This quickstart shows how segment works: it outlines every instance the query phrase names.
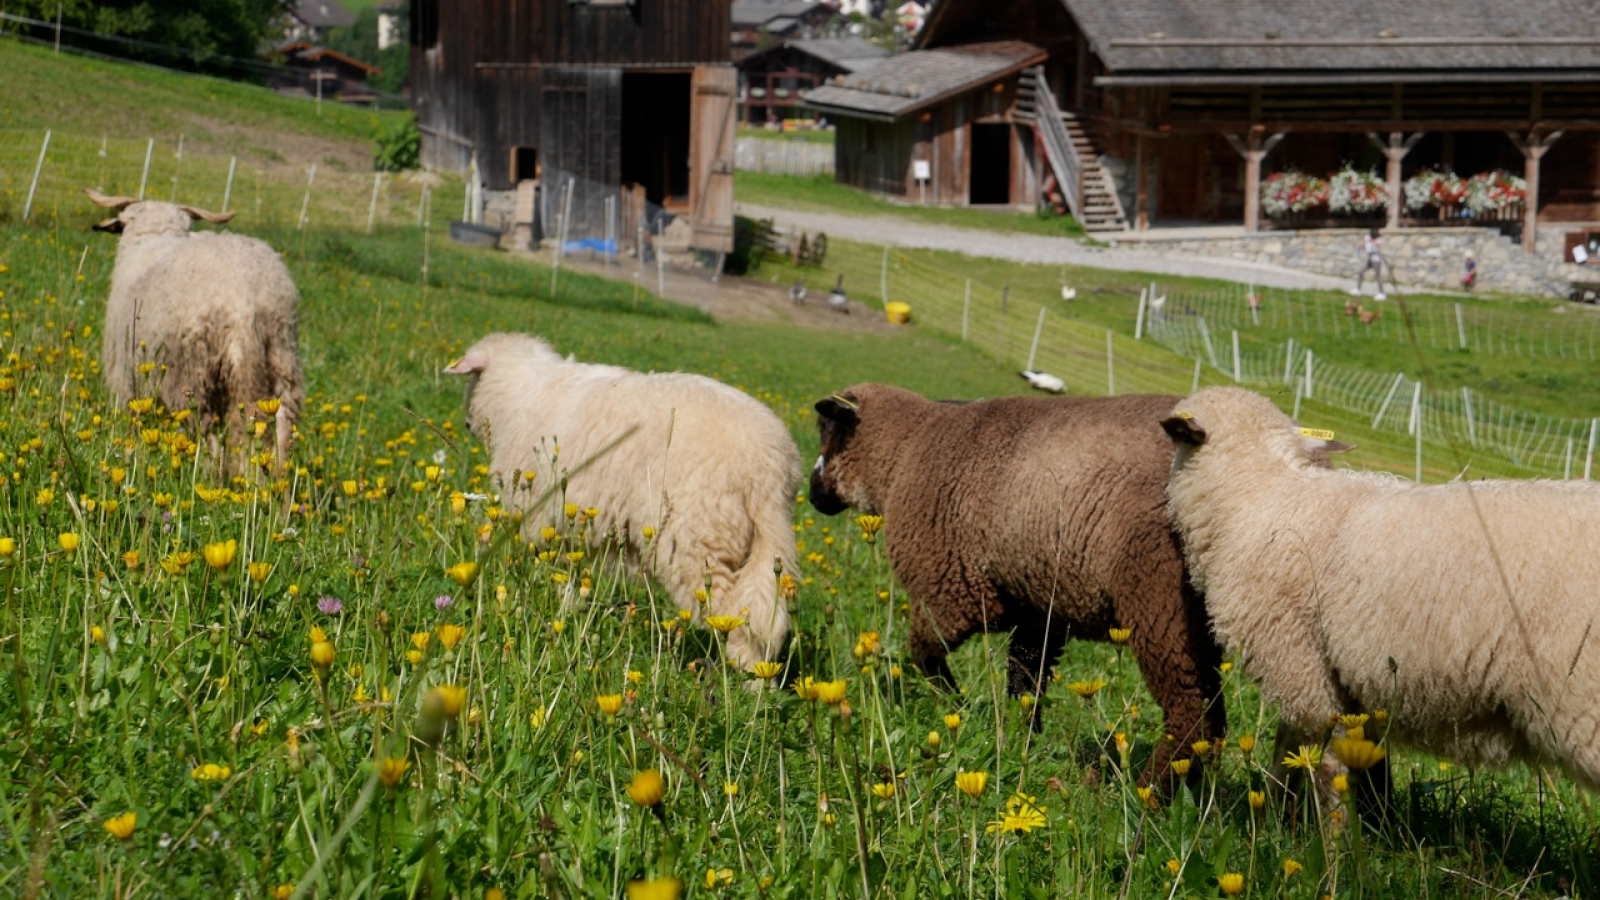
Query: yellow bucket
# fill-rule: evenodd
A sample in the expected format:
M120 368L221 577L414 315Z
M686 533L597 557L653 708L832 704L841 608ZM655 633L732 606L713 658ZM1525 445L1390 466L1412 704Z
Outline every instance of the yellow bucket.
M909 321L911 313L911 306L907 303L896 301L891 301L885 305L885 312L888 321L895 324L904 324Z

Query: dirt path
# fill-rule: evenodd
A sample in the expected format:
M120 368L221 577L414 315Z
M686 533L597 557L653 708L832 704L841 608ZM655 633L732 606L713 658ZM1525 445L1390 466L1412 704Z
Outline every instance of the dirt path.
M1288 289L1347 288L1350 280L1242 260L1170 254L1126 245L1112 248L1084 245L1070 239L932 225L890 216L868 217L791 210L741 203L736 205L737 213L759 219L772 218L779 224L862 242L947 251L1031 263L1078 266L1159 274L1210 278Z

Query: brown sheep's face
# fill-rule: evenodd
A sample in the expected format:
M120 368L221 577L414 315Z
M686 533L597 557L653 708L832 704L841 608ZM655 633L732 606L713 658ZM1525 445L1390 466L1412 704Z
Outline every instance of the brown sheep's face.
M809 498L811 505L824 515L835 515L847 509L850 505L841 494L839 455L847 448L859 422L857 405L853 398L837 394L818 402L815 406L818 416L821 450L810 475Z

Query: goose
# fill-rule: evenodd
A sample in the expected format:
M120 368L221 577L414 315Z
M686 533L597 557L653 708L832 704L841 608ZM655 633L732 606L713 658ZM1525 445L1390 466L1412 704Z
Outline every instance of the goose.
M803 276L796 279L794 283L790 286L788 293L792 302L798 305L803 303L807 295L807 290Z
M829 297L829 305L831 309L839 312L848 313L848 298L842 286L843 279L843 275L840 274L832 291Z
M1061 393L1065 391L1066 387L1064 380L1057 376L1048 373L1024 370L1019 373L1035 389L1053 393Z

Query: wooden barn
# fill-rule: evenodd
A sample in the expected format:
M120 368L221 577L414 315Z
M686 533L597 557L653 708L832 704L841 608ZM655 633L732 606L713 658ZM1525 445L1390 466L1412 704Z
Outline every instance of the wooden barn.
M802 92L813 88L833 77L850 73L864 65L887 57L889 52L858 36L785 40L736 61L740 79L739 104L743 121L754 126L807 111L801 97Z
M540 180L546 210L571 182L572 235L599 236L609 196L627 202L636 196L691 225L690 247L712 250L731 250L736 74L730 62L728 3L685 0L411 0L411 87L422 139L423 165L464 173L475 158L481 179L488 190L507 190L526 180Z
M914 50L831 82L808 95L807 103L840 121L836 168L839 181L917 201L923 173L929 203L1032 205L1057 198L1091 229L1216 222L1261 227L1260 185L1264 175L1287 168L1322 175L1346 165L1376 173L1390 190L1387 225L1403 225L1402 180L1432 167L1467 175L1504 169L1526 178L1528 201L1519 215L1539 223L1600 221L1600 17L1578 0L1528 0L1514 5L1445 0L1416 5L1349 0L1307 12L1298 5L1262 0L1203 5L1186 0L1038 0L946 0L936 6ZM934 61L959 55L986 62L957 70ZM1536 229L1522 228L1525 246L1531 247Z

